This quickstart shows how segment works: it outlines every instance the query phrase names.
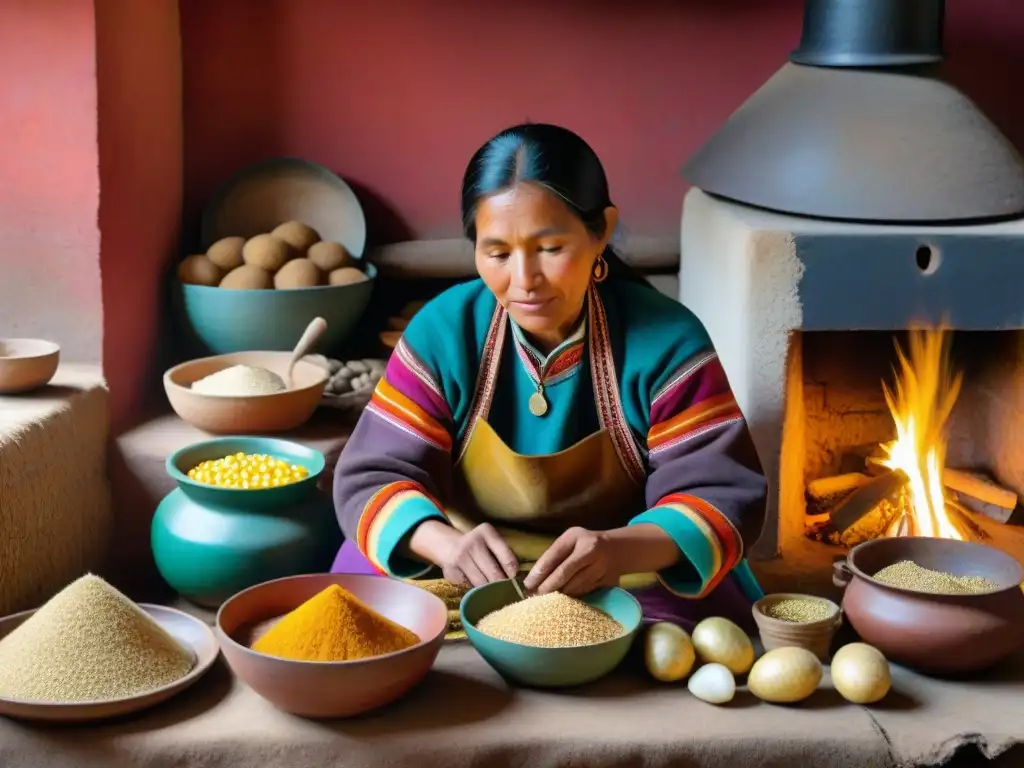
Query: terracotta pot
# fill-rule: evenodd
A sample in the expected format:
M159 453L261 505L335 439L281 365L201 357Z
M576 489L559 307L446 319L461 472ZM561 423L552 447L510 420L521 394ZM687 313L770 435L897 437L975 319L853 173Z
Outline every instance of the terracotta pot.
M286 712L308 718L338 718L355 716L383 706L400 698L423 679L432 666L442 645L448 624L448 610L441 599L418 587L387 577L343 574L312 574L274 580L246 589L225 602L218 612L215 629L224 656L235 675L258 694ZM276 619L293 610L326 588L336 584L347 590L372 609L415 633L422 642L404 650L360 660L333 662L299 661L271 656L251 650L252 641Z
M1024 571L1015 559L993 547L953 540L920 537L895 537L868 541L853 548L846 559L835 562L833 583L846 589L842 605L846 619L865 642L875 646L889 659L920 671L947 674L976 671L993 666L1024 646L1024 593L1021 588ZM983 576L999 586L990 592L970 595L947 595L921 592L883 584L871 576L890 564L910 560L923 567L954 574Z
M184 362L166 371L163 378L165 392L175 413L188 423L209 433L239 435L279 433L295 429L310 419L321 400L329 377L326 369L306 359L298 360L294 370L294 386L282 392L260 395L229 396L203 394L190 389L193 383L209 375L236 365L246 365L267 369L286 380L291 352L244 352L204 358Z
M831 601L815 596L790 593L775 593L760 599L752 607L753 616L759 630L760 639L766 651L784 647L799 647L811 651L823 662L827 662L832 642L837 631L843 622L840 607ZM793 622L774 618L768 613L772 606L786 600L814 600L824 604L830 609L831 615L822 620L807 622Z

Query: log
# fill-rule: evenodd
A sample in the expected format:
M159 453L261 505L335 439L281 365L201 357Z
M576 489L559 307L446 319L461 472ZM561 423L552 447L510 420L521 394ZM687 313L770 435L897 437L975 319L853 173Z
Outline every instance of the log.
M856 472L819 478L808 483L805 495L808 516L827 514L845 500L850 494L871 481L870 477L862 473Z
M946 509L951 521L964 537L970 541L986 541L991 537L971 518L972 510L955 500L946 499Z
M862 473L856 472L820 478L812 481L807 485L807 492L813 499L826 499L839 494L849 493L870 482L871 478Z
M838 507L831 513L829 526L835 531L840 532L844 531L878 506L884 501L893 500L906 485L910 479L899 469L879 476L856 490Z
M879 450L877 443L871 443L852 447L847 450L841 455L839 465L839 474L856 473L864 473L866 470L868 457L876 455Z
M1001 523L1008 522L1018 504L1018 495L1011 490L1000 486L983 474L946 468L943 475L944 485L957 493L961 504L977 514L981 514Z
M886 451L879 446L865 458L865 472L870 475L877 476L887 473L891 469L884 464L887 457Z

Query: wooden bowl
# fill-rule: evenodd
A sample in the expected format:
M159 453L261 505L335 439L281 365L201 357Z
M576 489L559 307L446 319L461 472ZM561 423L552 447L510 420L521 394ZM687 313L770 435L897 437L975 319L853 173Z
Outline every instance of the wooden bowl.
M208 375L235 365L246 365L264 368L278 374L287 382L287 367L291 356L290 352L244 352L197 359L180 364L165 372L163 379L166 394L174 412L190 425L214 434L255 434L284 432L298 427L308 421L322 398L329 376L327 369L306 360L297 361L294 371L295 387L279 393L263 395L231 396L201 394L191 389L192 383Z
M278 708L295 715L313 718L338 718L355 716L383 706L397 700L418 683L431 668L442 645L448 622L447 608L441 599L418 587L382 576L338 574L321 574L290 577L267 582L242 591L226 601L218 611L215 630L226 660L238 678ZM372 658L341 662L314 662L289 660L258 653L249 647L263 625L289 612L331 585L340 585L376 611L417 634L422 642L404 650Z
M888 659L925 672L952 674L976 671L992 666L1024 647L1024 593L1021 589L1024 571L1014 558L992 547L955 540L923 537L892 537L865 542L851 550L846 560L835 563L833 581L845 590L842 606L846 619L865 642L878 648ZM908 559L923 567L957 575L983 576L998 585L993 591L970 595L951 595L922 592L884 584L871 577L883 567Z
M823 662L827 661L832 641L842 622L842 614L839 606L829 600L815 596L789 593L775 593L764 597L754 603L752 609L753 617L758 627L761 641L766 651L784 647L799 647L811 651ZM768 612L771 607L780 602L790 600L812 600L825 604L830 609L830 615L826 618L811 622L794 622L773 618Z
M19 339L0 339L0 394L11 394L27 392L43 387L51 381L59 366L60 346L47 340L18 338Z
M123 698L100 701L65 703L34 702L0 698L0 715L19 719L71 723L93 722L128 715L159 704L182 692L198 681L210 668L218 656L218 647L212 631L204 622L178 610L158 605L139 604L140 608L192 653L196 662L191 671L181 679L149 692ZM34 609L0 619L0 640L34 615Z

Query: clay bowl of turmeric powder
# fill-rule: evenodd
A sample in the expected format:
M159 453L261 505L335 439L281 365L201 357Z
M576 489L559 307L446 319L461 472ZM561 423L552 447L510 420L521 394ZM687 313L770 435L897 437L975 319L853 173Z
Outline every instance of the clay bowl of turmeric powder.
M416 685L431 668L443 642L449 616L444 601L419 587L386 577L339 574L317 574L282 578L256 585L231 597L218 611L215 630L226 661L239 679L278 708L295 715L312 718L342 718L362 714L395 701Z
M865 642L875 646L890 660L927 673L961 674L989 668L1021 649L1024 639L1024 593L1021 588L1024 570L1014 558L994 547L950 539L923 537L889 537L862 543L851 550L846 559L835 563L833 581L845 590L842 606L845 618Z

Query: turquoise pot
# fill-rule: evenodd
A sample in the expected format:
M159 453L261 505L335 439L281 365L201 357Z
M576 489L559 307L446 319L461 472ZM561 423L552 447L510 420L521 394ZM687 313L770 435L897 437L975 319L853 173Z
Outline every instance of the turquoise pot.
M624 627L625 633L616 639L587 646L560 648L528 646L497 639L479 631L475 626L483 617L518 600L518 594L510 581L504 580L477 587L467 593L461 602L460 611L463 628L472 644L485 661L507 679L532 687L553 688L576 686L596 681L614 670L626 656L642 623L642 609L636 599L626 591L617 587L596 590L580 599L607 613Z
M156 510L151 529L151 546L158 570L167 583L186 599L201 606L216 607L232 595L255 584L282 577L328 571L342 540L330 497L317 489L317 479L326 465L322 453L289 441L257 437L227 437L197 443L177 451L167 459L166 470L179 486L164 498ZM237 452L272 455L306 467L310 475L300 482L278 488L251 490L217 488L188 479L187 471L202 461L220 458Z

